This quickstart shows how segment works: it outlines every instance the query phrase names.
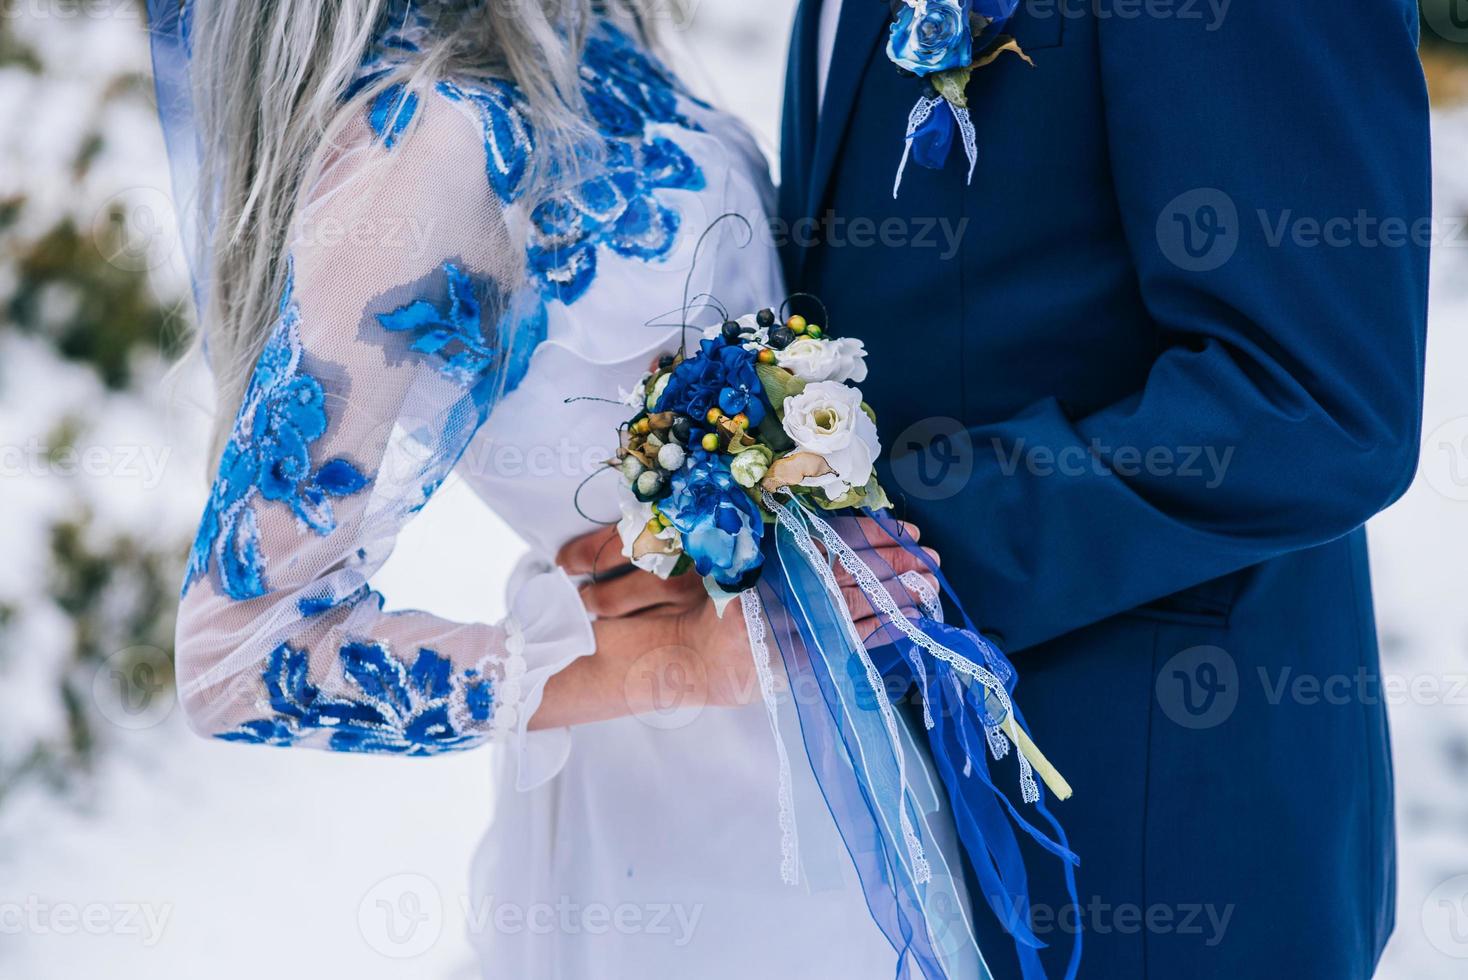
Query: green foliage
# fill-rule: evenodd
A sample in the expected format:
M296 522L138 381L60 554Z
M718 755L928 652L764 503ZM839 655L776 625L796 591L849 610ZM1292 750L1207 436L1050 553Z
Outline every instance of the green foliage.
M126 677L142 665L153 667L149 652L165 651L170 658L176 610L175 584L180 577L179 560L169 549L159 550L125 533L98 542L90 513L82 510L50 527L51 580L47 591L71 625L71 643L55 696L67 722L64 738L36 740L19 759L0 759L0 800L23 779L38 780L58 788L89 772L108 739L108 722L94 699L98 671L105 669ZM0 656L25 655L25 651L13 650L6 634L18 611L0 606ZM168 689L173 685L171 676L157 678Z
M14 36L11 25L4 19L0 17L0 69L8 67L17 67L34 74L40 74L44 68L42 61L32 48Z
M81 231L71 219L65 219L36 241L23 244L16 259L17 287L3 307L6 319L20 330L47 336L64 357L93 365L109 387L124 388L129 382L133 354L146 349L173 357L181 346L168 315L154 296L146 272L129 267L126 263L109 262L105 256L124 253L125 215L116 207L93 230ZM23 201L0 202L0 231L15 221ZM58 295L65 299L58 317L54 301Z

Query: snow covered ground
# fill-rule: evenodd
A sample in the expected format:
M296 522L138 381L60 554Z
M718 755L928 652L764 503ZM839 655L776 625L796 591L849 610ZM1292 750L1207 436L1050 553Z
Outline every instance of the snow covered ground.
M412 761L267 751L205 743L187 734L169 698L141 706L116 701L105 665L90 688L99 713L113 723L95 776L60 794L34 782L0 800L0 976L39 980L93 976L163 980L325 976L383 980L471 975L465 936L477 913L465 905L467 860L491 808L486 754ZM1451 225L1468 213L1468 110L1437 115L1438 211L1457 242L1444 242L1436 257L1422 472L1410 493L1371 525L1377 609L1389 670L1408 694L1393 700L1402 858L1398 930L1381 975L1389 980L1446 980L1468 969L1468 602L1464 602L1468 520L1468 233ZM175 446L156 481L147 469L90 482L49 469L5 480L0 517L0 602L27 596L27 632L0 651L0 750L20 732L63 727L66 719L29 694L52 684L52 663L28 655L68 627L39 591L42 519L77 500L90 507L98 526L186 534L202 494L194 378L166 387L149 368L134 393L105 394L87 370L61 361L40 342L11 335L0 322L0 445L12 446L84 406L91 419L85 441L98 446ZM124 108L109 127L115 146L81 189L39 178L70 154L83 129L73 108L95 102L86 77L144 70L138 23L119 18L44 26L35 36L53 70L42 83L0 71L0 116L12 122L0 171L0 198L19 188L54 196L48 207L86 220L119 191L152 207L165 187L153 121ZM435 609L482 608L483 595L498 595L520 544L458 486L449 484L395 556L385 588L402 604L431 593ZM790 0L700 0L689 37L699 70L722 101L749 119L772 151ZM427 572L443 554L476 555L459 567Z

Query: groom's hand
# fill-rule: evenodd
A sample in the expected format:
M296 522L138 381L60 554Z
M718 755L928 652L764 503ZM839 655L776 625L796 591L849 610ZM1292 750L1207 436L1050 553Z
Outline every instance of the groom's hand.
M695 575L680 575L665 580L635 567L622 553L622 543L614 525L570 541L558 554L556 561L568 574L589 576L592 580L581 588L581 597L588 612L600 618L618 618L648 613L677 613L700 605L708 599L701 578Z
M922 614L919 604L920 596L904 582L904 577L916 573L934 597L941 595L942 590L927 563L889 536L877 521L862 516L857 522L864 540L848 542L861 560L872 570L903 616L910 619ZM866 595L838 562L835 567L837 579L850 612L865 636L881 624L876 612ZM922 533L915 524L903 522L899 524L901 539L909 544L917 544ZM932 548L921 547L935 567L941 564L940 555Z

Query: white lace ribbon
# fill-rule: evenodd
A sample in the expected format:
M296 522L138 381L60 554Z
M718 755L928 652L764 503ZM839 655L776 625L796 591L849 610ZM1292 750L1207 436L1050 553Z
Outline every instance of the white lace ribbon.
M781 877L785 884L798 885L798 833L794 812L792 774L786 745L779 727L777 697L762 602L756 590L748 590L741 594L740 599L753 656L758 681L776 746L779 765L779 823L781 830Z
M906 131L904 152L896 176L893 189L893 199L897 198L908 161L916 132L931 115L936 106L946 100L939 97L931 97L923 96L918 99L910 114Z
M897 198L910 156L912 147L917 131L940 105L947 105L955 118L969 165L967 180L971 185L977 162L977 138L975 125L967 108L954 105L941 96L921 96L915 104L910 114L906 131L904 152L894 181L893 198Z
M919 884L931 881L931 868L911 819L912 791L907 775L907 763L897 719L882 677L868 654L832 569L822 558L806 526L798 520L768 491L762 491L764 505L775 515L781 526L790 532L797 547L821 578L829 597L841 612L841 620L852 650L860 658L864 672L887 731L898 772L897 776L903 799L897 808L901 833L907 848L914 880ZM819 529L825 522L802 508L803 516ZM883 588L883 594L897 619L903 619ZM871 571L857 559L856 564L871 577Z

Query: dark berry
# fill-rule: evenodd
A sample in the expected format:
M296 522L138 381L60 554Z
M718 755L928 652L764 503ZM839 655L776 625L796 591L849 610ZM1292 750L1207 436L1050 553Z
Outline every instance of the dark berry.
M724 323L722 329L722 335L725 341L730 344L736 344L740 342L742 333L742 327L737 321L729 320Z
M795 340L795 332L785 325L780 325L770 331L770 346L778 350L782 350Z
M774 326L776 318L774 312L769 309L762 309L756 315L756 321L758 326L767 330Z
M674 357L670 354L664 354L659 357L658 366L660 370L666 370L672 367L674 362Z

